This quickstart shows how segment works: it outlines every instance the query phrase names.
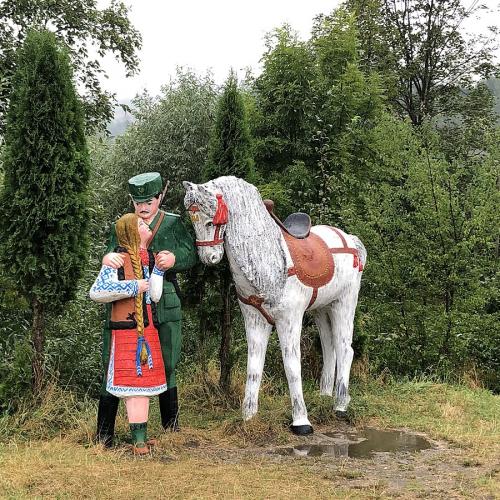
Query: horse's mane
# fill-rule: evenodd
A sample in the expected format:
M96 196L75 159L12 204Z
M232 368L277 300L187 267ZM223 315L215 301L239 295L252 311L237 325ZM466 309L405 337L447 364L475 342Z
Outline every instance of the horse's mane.
M278 303L283 291L286 279L286 256L280 243L281 239L281 232L277 224L273 221L264 205L257 189L252 185L241 179L231 176L223 176L210 182L216 189L221 191L228 207L229 219L226 230L226 245L236 263L245 276L267 303L274 304Z

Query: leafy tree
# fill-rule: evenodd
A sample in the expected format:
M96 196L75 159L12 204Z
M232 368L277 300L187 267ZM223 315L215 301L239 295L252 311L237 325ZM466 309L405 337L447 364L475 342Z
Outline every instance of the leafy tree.
M484 7L475 2L468 8L464 7L460 0L406 0L402 2L394 0L349 0L346 5L357 14L362 51L366 54L365 64L380 71L396 86L388 91L396 110L403 116L409 116L414 125L421 125L426 117L455 114L457 98L463 96L463 90L473 88L476 80L493 76L498 70L494 56L497 45L498 28L492 27L477 36L464 32L464 21L474 17Z
M251 155L251 141L244 102L239 90L236 74L231 71L218 102L217 114L210 144L209 157L203 172L204 180L208 180L224 175L233 175L243 178L247 178L252 174L253 162ZM228 263L224 260L223 266L218 269L214 276L219 282L218 290L220 290L222 307L217 311L220 322L221 340L219 355L221 371L220 378L220 387L227 391L230 387L232 362L231 351L231 335L232 311L235 302L231 300L232 279ZM204 315L204 311L200 310L200 314Z
M252 128L256 139L255 148L255 161L260 171L266 179L273 172L282 172L295 161L302 161L308 164L314 159L314 151L310 144L313 130L315 102L313 85L316 78L314 59L307 43L299 41L297 35L289 26L285 26L270 33L266 40L266 51L262 57L263 67L262 73L254 82L257 111Z
M497 229L491 222L494 208L498 203L497 133L490 124L483 143L485 149L480 153L458 155L449 160L441 150L441 137L429 125L413 130L408 124L384 114L371 133L372 156L365 159L370 166L370 175L361 190L364 210L361 215L351 203L344 203L341 213L352 229L366 243L369 255L360 307L362 331L367 338L366 347L376 368L387 368L398 374L430 373L447 375L475 366L483 373L490 386L498 388L499 381L492 375L498 372L498 334L495 325L498 320L497 292L493 284L498 274L498 260L495 256ZM468 141L468 136L462 132L461 141ZM474 136L469 144L473 149L476 141Z
M373 126L383 103L380 79L377 74L366 74L359 68L359 45L354 16L344 8L339 8L329 16L317 16L309 42L299 42L288 27L277 31L269 37L268 51L264 56L264 71L255 83L255 98L258 110L253 117L253 128L257 137L256 160L263 178L262 190L268 192L267 183L271 183L276 193L288 192L288 196L281 200L287 207L292 199L291 209L307 211L324 223L333 222L337 215L341 198L337 188L339 178L345 174L344 170L362 169L364 155L370 145L363 140L366 130ZM349 190L341 196L356 195ZM263 149L269 157L262 156L259 148ZM330 205L332 198L336 203L336 208ZM291 129L295 130L293 136L287 132ZM356 188L355 180L350 187Z
M190 71L178 70L176 78L162 87L161 95L154 97L145 94L136 98L133 102L134 122L123 135L116 139L109 161L120 174L116 180L118 193L110 202L110 212L113 217L123 212L129 204L126 185L128 178L141 172L154 171L160 172L164 180L170 180L166 203L169 210L182 212L184 192L182 180L201 181L201 170L207 159L209 143L214 122L217 93L215 84L211 75L199 76Z
M344 8L338 8L330 15L316 18L313 28L312 44L319 69L317 100L320 104L316 112L318 117L314 139L319 156L319 160L315 171L315 189L307 201L307 209L323 223L340 223L340 208L349 200L360 200L358 194L359 188L369 176L365 159L371 155L370 130L374 127L384 108L384 102L380 79L377 73L367 73L361 70L359 59L359 43L354 17ZM359 213L363 209L358 207Z
M3 266L18 290L30 303L32 314L32 341L34 350L32 360L33 386L38 392L43 384L45 329L46 318L59 311L64 304L74 296L77 281L85 264L87 247L86 234L88 219L85 195L89 174L82 110L73 86L69 56L49 31L29 32L22 47L18 52L6 127L4 164L5 178L0 200L1 213L0 228L3 237L0 248L0 255Z
M314 22L312 32L312 43L321 79L326 85L333 85L345 71L349 64L357 63L359 59L359 43L357 30L353 15L344 8L339 8L329 15L323 15L317 16Z
M12 79L16 66L14 54L23 42L31 28L44 28L53 32L59 41L64 42L68 48L78 82L85 91L83 95L87 130L93 130L104 126L113 117L114 94L102 90L99 78L104 72L98 58L111 53L124 64L128 76L135 73L139 64L137 52L141 45L141 36L128 19L128 11L124 3L114 0L106 7L100 8L97 0L35 0L19 1L1 0L0 5L0 67L0 128L3 128L9 95L13 84Z

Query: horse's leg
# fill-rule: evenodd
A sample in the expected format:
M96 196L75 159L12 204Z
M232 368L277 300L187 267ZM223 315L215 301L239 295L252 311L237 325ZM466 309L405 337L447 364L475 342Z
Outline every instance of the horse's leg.
M303 397L301 373L301 364L300 337L302 326L302 320L303 312L299 314L292 311L288 311L282 318L276 320L276 327L278 334L281 348L285 371L287 377L292 405L292 417L293 421L291 427L292 432L299 435L305 435L313 433L313 429L307 417L307 411Z
M346 293L331 305L331 314L330 318L333 329L333 337L337 360L337 369L335 393L336 397L335 409L337 416L343 417L347 417L347 409L350 399L348 390L349 384L350 370L353 357L353 350L351 346L353 334L354 318L359 289L359 282L356 282L347 288Z
M332 327L329 315L329 309L323 308L313 312L315 321L319 331L323 356L323 365L320 386L320 394L323 395L332 396L333 392L335 377L335 372L336 356L334 346Z
M242 411L244 420L248 420L256 414L258 409L258 396L263 370L267 346L269 337L272 327L263 317L260 312L251 306L239 303L244 317L248 351L247 364L247 377Z

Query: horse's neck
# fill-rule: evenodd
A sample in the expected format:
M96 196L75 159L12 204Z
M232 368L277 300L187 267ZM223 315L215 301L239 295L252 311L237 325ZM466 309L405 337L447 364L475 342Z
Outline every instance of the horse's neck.
M232 250L226 245L226 254L237 293L242 296L247 297L251 295L259 295L260 291L248 280L245 274L237 263L233 254Z
M243 293L257 294L271 304L280 300L286 280L286 259L284 250L281 245L281 232L268 213L256 188L240 179L228 177L222 177L212 182L222 191L227 203L230 215L225 237L226 242L225 249L230 263L233 276L239 290Z
M279 230L266 239L265 236L256 234L253 238L248 238L249 246L247 250L246 260L242 261L241 253L236 255L240 248L229 243L225 245L225 250L237 292L241 296L246 297L257 295L265 298L267 303L274 304L278 302L283 291L287 270L285 253L283 247L285 243ZM272 228L275 223L270 217L268 222ZM264 247L259 243L265 243Z

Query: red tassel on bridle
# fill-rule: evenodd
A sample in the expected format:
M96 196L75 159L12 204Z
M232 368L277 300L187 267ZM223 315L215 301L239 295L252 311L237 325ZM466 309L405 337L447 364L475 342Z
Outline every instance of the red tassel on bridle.
M213 225L222 225L227 224L228 220L228 210L227 206L224 201L221 194L216 194L217 202L217 209L213 219Z

